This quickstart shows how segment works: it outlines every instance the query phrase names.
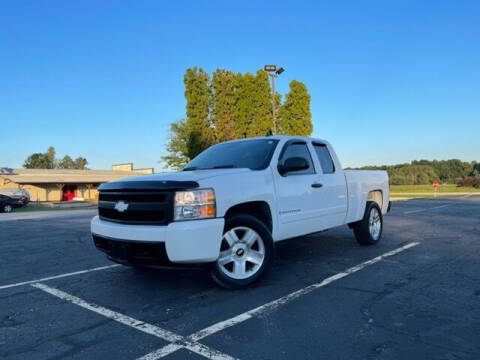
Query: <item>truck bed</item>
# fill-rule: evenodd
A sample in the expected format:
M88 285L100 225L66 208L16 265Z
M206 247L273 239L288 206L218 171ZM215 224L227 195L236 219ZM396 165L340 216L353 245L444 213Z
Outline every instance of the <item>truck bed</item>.
M346 224L360 220L363 216L365 209L366 200L374 200L367 197L371 191L378 191L375 196L383 214L387 212L389 197L389 185L387 172L382 170L345 170L344 173L347 186L348 200L348 209L346 219Z

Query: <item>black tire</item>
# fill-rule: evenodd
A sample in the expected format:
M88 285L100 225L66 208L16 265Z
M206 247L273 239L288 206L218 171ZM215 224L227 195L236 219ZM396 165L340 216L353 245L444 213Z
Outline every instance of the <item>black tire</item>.
M11 205L7 204L6 203L3 207L3 212L8 213L9 213L13 211L13 207Z
M366 205L365 211L363 219L357 222L352 224L352 226L357 242L362 245L372 245L378 243L381 238L383 230L383 219L381 211L377 203L372 201L368 201ZM380 228L378 234L375 231L371 230L370 223L370 219L372 212L378 216Z
M253 230L259 237L263 244L263 261L255 271L252 275L242 279L234 278L233 269L234 264L232 262L232 276L228 276L228 270L226 270L226 265L222 268L218 261L211 264L211 278L220 286L227 289L236 289L248 286L257 281L266 274L272 265L274 257L274 245L271 233L265 224L253 216L244 214L238 214L226 219L224 230L224 235L231 230L236 231L244 231L233 229L246 228ZM230 250L228 242L222 238L221 251L226 247L226 251L231 251L233 255L233 245ZM245 249L246 255L242 252L242 256L248 257L248 251L254 250L253 249ZM255 240L254 246L260 246L260 241Z

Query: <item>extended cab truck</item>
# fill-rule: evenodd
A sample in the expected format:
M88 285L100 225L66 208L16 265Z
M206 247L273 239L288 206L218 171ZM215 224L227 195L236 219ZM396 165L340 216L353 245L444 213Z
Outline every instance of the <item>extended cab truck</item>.
M324 140L293 136L268 136L225 142L212 146L197 156L180 172L149 175L116 180L99 186L99 215L92 218L91 231L95 245L113 261L130 265L172 267L208 263L213 279L223 287L234 288L248 285L261 277L272 264L275 242L348 224L360 244L374 244L381 239L384 215L390 209L388 178L386 171L365 171L343 170L333 148Z

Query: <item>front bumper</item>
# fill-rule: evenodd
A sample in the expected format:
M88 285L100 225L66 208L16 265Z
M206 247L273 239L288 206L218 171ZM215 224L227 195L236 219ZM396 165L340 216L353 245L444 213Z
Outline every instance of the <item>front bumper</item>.
M157 249L153 251L158 255L163 251L166 255L166 260L175 263L199 263L215 261L219 255L220 247L224 225L224 218L173 222L166 226L152 225L125 225L101 220L96 215L91 222L91 230L93 237L101 240L104 239L111 245L126 245L128 242L128 248L133 249ZM110 256L107 252L98 245L96 240L96 246Z

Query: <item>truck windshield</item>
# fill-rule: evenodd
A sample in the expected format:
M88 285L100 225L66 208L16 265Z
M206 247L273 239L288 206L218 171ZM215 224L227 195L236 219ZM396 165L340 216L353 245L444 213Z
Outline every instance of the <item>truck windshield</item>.
M251 140L237 141L217 144L210 147L198 155L183 168L183 171L228 168L248 168L254 170L261 170L266 168L269 164L278 141L274 139L260 139L256 140Z

